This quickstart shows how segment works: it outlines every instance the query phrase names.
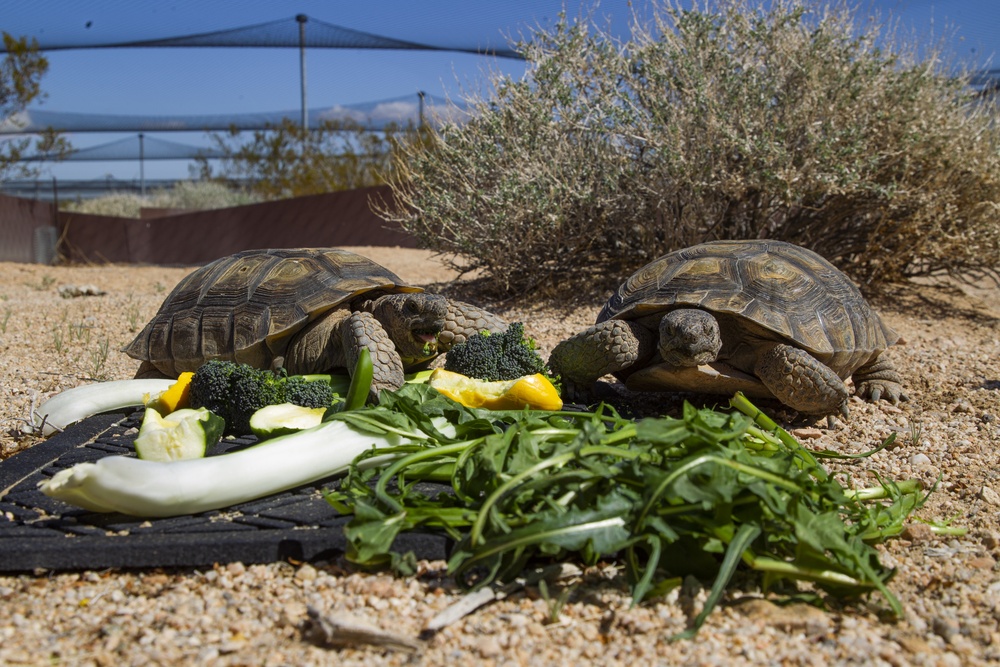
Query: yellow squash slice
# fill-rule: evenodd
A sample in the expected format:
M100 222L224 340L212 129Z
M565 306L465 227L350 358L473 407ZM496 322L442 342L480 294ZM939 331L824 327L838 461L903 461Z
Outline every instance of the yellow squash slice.
M508 381L498 381L492 382L475 379L439 368L433 371L429 380L430 385L444 395L468 407L498 410L518 410L526 407L541 410L558 410L562 408L563 403L556 389L543 374L535 374Z

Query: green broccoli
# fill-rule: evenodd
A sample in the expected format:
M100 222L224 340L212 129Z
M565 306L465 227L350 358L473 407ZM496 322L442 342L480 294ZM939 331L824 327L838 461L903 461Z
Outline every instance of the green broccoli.
M310 379L304 376L291 376L286 378L283 384L284 392L284 402L304 407L311 408L329 407L334 399L334 390L328 381L322 381L322 376L316 376L317 379ZM346 388L341 393L346 393Z
M490 381L511 380L538 373L549 374L545 363L537 351L535 341L525 336L523 322L511 323L505 331L497 333L483 332L470 336L464 343L460 343L451 348L446 355L444 369L478 379Z
M226 420L225 433L231 435L244 435L251 432L249 422L253 413L265 406L289 402L307 407L329 407L333 402L335 393L333 376L325 375L301 376L289 376L255 368L249 365L219 360L212 360L202 365L193 375L189 391L189 404L194 408L204 407Z
M230 377L237 365L230 362L215 360L211 360L202 365L193 375L189 388L189 405L194 408L204 407L227 421L227 427L230 421L228 417L229 411Z

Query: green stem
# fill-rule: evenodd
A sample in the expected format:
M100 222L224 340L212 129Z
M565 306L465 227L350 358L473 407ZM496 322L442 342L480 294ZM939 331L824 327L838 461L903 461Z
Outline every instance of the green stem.
M876 588L875 584L863 581L840 572L798 566L788 562L764 557L757 557L750 560L750 565L754 570L776 574L795 579L824 582L831 584L861 588Z
M885 486L878 486L852 490L845 490L846 495L851 498L858 501L867 501L887 498L889 495ZM916 493L922 490L922 485L919 480L911 479L907 479L895 483L896 489L903 495L912 493Z

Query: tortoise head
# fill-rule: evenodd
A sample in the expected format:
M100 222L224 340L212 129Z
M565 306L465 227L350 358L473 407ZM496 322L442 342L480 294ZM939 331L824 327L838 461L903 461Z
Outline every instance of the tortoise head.
M694 308L683 308L666 312L659 323L659 353L666 363L683 367L693 367L715 361L722 345L719 323L711 313Z
M382 325L402 358L412 363L432 358L438 355L438 336L444 327L448 312L448 300L443 296L424 293L404 293L381 296L371 303L371 312Z

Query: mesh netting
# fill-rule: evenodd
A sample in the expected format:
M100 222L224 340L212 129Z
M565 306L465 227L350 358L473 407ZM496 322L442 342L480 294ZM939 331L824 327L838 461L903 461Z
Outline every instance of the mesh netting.
M97 48L136 47L288 47L329 48L425 50L438 50L495 55L499 57L520 58L519 54L504 44L467 41L458 35L432 43L419 43L375 34L329 23L303 15L298 16L304 19L305 30L300 33L300 22L297 16L253 25L194 34L125 41L95 41L71 34L53 35L42 34L37 36L39 46L42 51ZM0 44L0 52L5 51Z
M0 134L37 134L50 128L62 132L106 132L197 131L259 130L280 124L284 119L300 121L301 110L211 115L131 115L97 114L30 109L0 121ZM399 126L416 125L422 122L436 124L446 120L458 121L465 115L465 108L463 104L424 94L422 103L419 94L378 101L311 109L308 113L309 126L315 126L322 121L351 121L370 131L381 131L392 125Z
M130 136L125 138L85 148L73 150L60 159L64 161L83 161L162 160L191 160L199 157L210 158L221 158L221 153L215 149L190 145L151 137ZM24 161L46 161L56 159L53 155L36 155L24 159Z

